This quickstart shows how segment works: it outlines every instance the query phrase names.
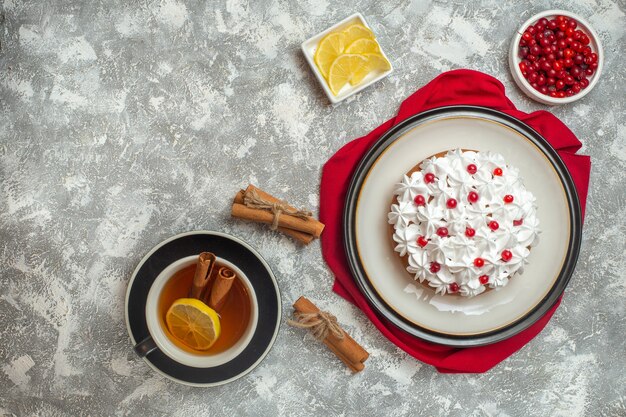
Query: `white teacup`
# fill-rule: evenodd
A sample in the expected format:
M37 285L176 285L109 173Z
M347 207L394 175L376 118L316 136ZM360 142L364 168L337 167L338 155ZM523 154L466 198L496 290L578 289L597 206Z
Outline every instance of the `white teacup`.
M217 263L227 266L234 271L241 280L248 292L251 305L251 315L248 325L240 339L232 346L225 351L211 355L205 355L195 354L184 350L174 344L166 334L158 317L158 301L164 286L173 275L184 268L196 263L199 256L193 255L178 260L166 267L157 277L150 288L147 299L145 313L148 330L150 335L135 346L135 351L142 357L157 349L175 361L184 365L200 368L216 367L230 361L239 355L246 347L250 343L258 322L258 305L255 291L247 277L237 266L222 258L216 257Z

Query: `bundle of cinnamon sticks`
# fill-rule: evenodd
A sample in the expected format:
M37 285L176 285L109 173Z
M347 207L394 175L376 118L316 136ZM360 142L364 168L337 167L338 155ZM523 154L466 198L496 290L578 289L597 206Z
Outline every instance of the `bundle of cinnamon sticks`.
M295 320L290 320L289 324L296 327L307 328L313 331L314 335L319 339L350 369L354 372L361 372L365 367L364 362L368 359L369 353L342 329L338 324L335 317L326 312L321 311L318 307L302 295L293 305L295 311L294 316Z
M202 252L198 257L196 268L189 295L190 298L195 298L202 301L210 307L219 312L223 306L236 277L236 273L226 266L216 266L216 258L214 254L209 252Z
M273 230L277 230L291 237L306 245L316 238L319 238L324 228L324 224L313 218L311 213L305 210L300 210L252 185L250 185L244 190L240 190L235 197L232 205L231 212L232 217L263 223L270 224Z

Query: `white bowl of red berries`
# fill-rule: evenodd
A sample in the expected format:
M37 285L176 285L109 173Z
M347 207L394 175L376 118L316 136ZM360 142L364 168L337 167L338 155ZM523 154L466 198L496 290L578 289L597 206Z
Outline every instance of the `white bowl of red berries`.
M576 14L562 10L548 10L529 18L516 32L511 45L509 57L509 64L515 82L529 97L544 104L555 105L570 103L583 97L590 92L597 82L601 73L604 59L599 37L587 22Z

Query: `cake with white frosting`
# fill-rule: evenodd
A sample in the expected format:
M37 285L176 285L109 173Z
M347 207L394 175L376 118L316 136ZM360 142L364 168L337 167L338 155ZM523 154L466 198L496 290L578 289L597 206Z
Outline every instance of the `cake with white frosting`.
M522 273L531 249L538 241L539 227L535 198L524 186L517 169L507 164L501 154L457 149L426 159L407 173L395 187L393 201L388 217L395 250L402 259L407 271L418 281L433 288L439 295L451 294L472 297L491 289L505 286L512 277Z

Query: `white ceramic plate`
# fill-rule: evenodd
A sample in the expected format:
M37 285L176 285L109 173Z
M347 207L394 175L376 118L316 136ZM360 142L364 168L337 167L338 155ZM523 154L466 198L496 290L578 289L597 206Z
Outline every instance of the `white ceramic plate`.
M346 223L354 227L348 228L346 239L352 239L354 245L346 242L353 269L365 285L365 292L372 292L369 299L379 311L406 330L422 337L433 334L436 342L462 345L491 343L521 331L541 316L538 311L546 311L560 295L571 275L578 253L580 227L578 202L572 182L563 166L555 166L554 155L562 163L552 148L544 149L538 143L499 118L503 114L489 109L453 107L434 111L432 117L418 117L379 140L379 149L374 148L364 159L353 180L354 191L347 199ZM457 148L499 152L512 165L518 168L528 190L536 196L541 232L539 244L533 248L524 273L513 278L504 288L487 292L473 298L447 295L442 296L414 281L404 268L390 241L387 219L395 183L420 161L437 153Z

